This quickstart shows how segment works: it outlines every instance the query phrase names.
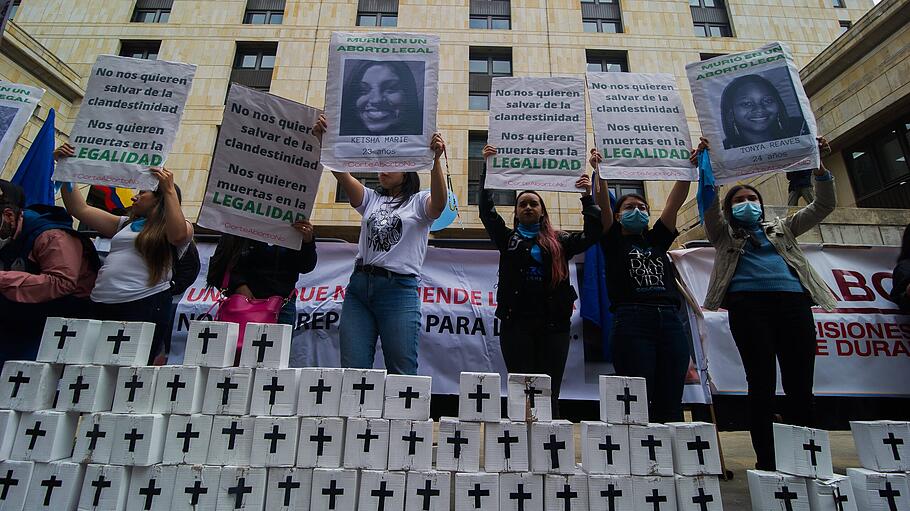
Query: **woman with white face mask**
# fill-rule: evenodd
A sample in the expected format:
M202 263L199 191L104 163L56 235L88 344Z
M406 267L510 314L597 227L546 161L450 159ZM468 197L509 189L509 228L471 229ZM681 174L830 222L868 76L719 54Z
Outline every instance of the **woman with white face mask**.
M813 384L816 337L812 306L816 304L828 310L835 308L835 299L822 279L809 264L795 239L821 222L837 205L833 178L823 165L813 171L816 197L812 203L785 218L766 219L761 194L751 185L736 185L727 192L722 203L717 199L705 213L704 223L707 236L715 248L715 262L704 306L707 310L727 309L730 329L741 356L747 379L752 442L757 458L756 469L775 470L772 425L774 410L773 403L776 387L776 361L780 366L782 385L787 397L783 417L785 423L808 426L812 424ZM823 156L831 151L827 140L818 138L819 150ZM703 139L699 150L707 149L707 141Z
M650 418L652 422L670 422L683 420L681 401L690 358L688 339L679 316L680 296L676 288L674 273L667 253L678 235L676 228L678 211L687 197L690 184L687 180L676 182L659 217L650 229L650 208L645 198L637 194L626 194L616 199L615 208L611 207L607 182L601 179L598 189L598 202L601 208L604 233L601 243L606 261L607 288L614 316L611 337L613 362L617 375L643 377L647 382ZM596 169L603 158L593 149L590 164Z

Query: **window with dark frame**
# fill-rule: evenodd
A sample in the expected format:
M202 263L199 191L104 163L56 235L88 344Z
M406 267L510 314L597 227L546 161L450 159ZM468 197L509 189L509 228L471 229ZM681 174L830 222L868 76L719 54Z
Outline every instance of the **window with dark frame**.
M906 118L901 122L893 123L884 129L869 136L843 151L843 155L858 207L910 209L910 131L910 118Z
M583 27L584 32L595 33L623 33L623 28L621 10L618 0L581 0L581 11Z
M627 54L625 51L601 50L592 50L586 50L586 72L629 72Z
M9 9L8 15L8 19L14 19L16 13L21 4L21 0L14 0L10 6Z
M243 23L246 24L262 25L271 24L282 24L283 22L285 7L285 0L248 0L244 16Z
M278 43L246 43L238 42L236 50L230 82L240 84L253 89L266 92L270 90L271 80L276 59Z
M470 0L470 9L469 28L474 29L505 30L511 29L510 15L511 11L509 0Z
M366 189L376 189L379 185L379 175L376 173L351 173L350 175L358 180ZM340 184L336 184L336 188L335 203L345 203L350 201Z
M625 195L632 193L637 194L647 199L645 192L644 181L619 180L608 180L608 188L616 200Z
M469 110L489 110L489 105L493 77L512 76L512 65L511 48L471 48L469 52Z
M483 157L483 148L487 143L488 137L486 131L469 131L468 148L468 205L475 205L479 204L480 196L480 192L483 185L482 178L485 165L485 160ZM490 190L494 204L504 206L514 206L516 198L516 192L509 190Z
M356 25L361 26L393 27L397 26L398 14L398 0L359 0Z
M726 6L723 0L689 0L690 9L693 19L694 35L701 37L733 37L730 19Z
M852 27L852 23L851 21L841 20L840 22L839 20L840 32L838 33L842 34L846 32Z
M726 55L728 54L722 53L700 53L699 56L700 57L700 61L704 61L719 57L721 57Z
M157 60L160 48L161 41L155 40L125 40L121 42L120 56L151 60Z
M846 2L843 0L832 0L832 6L835 8L846 8Z
M137 0L131 20L132 22L143 23L167 23L172 7L173 0Z

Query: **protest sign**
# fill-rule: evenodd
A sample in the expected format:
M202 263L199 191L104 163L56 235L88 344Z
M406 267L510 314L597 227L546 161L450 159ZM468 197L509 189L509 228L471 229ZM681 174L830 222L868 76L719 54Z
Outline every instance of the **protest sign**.
M27 123L44 94L44 90L24 85L5 82L0 82L0 171L4 167Z
M321 112L305 105L233 84L230 89L205 195L198 220L198 225L227 233L298 250L301 245L301 235L291 224L309 216L315 201L321 170L318 161L319 143L311 130Z
M770 172L805 170L817 168L820 162L816 139L816 122L790 51L786 45L776 42L753 51L731 54L686 65L687 72L703 134L711 143L711 161L716 180L720 184Z
M595 144L603 158L597 174L604 179L673 180L693 181L698 179L697 169L689 161L691 142L687 121L674 76L668 74L621 73L587 73L587 83L595 135Z
M392 33L346 33L334 32L330 43L325 108L329 127L323 138L322 164L330 170L344 172L429 171L433 165L433 154L429 147L431 138L436 129L436 115L438 96L439 36L424 34Z
M502 77L493 79L490 105L489 142L499 150L487 163L486 188L516 190L580 191L574 184L584 173L586 155L584 81L578 78L524 78Z
M194 65L162 61L103 55L98 57L92 69L85 95L70 136L70 144L75 147L75 155L58 163L54 176L56 181L82 183L138 189L157 189L157 181L148 169L163 165L172 147L196 69Z

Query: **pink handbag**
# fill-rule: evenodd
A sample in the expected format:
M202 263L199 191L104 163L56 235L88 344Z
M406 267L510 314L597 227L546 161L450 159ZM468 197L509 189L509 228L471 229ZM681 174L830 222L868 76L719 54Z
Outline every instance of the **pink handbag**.
M249 298L240 294L225 295L230 276L230 270L224 275L221 298L212 307L219 306L213 320L217 321L238 323L239 327L239 334L237 344L238 352L242 347L246 323L263 323L272 324L277 323L281 309L291 299L274 296L264 299Z

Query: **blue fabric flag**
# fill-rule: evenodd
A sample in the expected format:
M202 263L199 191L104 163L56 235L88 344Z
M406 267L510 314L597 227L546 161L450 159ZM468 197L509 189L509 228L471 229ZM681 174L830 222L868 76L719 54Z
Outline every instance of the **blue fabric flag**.
M590 321L601 328L602 336L602 352L605 361L612 362L612 351L610 341L610 335L612 328L612 314L610 310L611 303L608 295L606 283L606 260L599 242L585 251L584 274L581 284L580 301L581 301L580 312L582 318ZM615 197L611 191L610 196L611 206L615 205Z
M699 176L699 181L697 193L697 202L700 218L703 223L704 220L704 214L714 201L716 196L715 181L708 150L704 149L698 156Z
M55 123L55 112L51 108L43 125L26 154L11 182L20 186L25 190L26 206L35 204L54 205L55 200L55 186L52 179L54 169Z

